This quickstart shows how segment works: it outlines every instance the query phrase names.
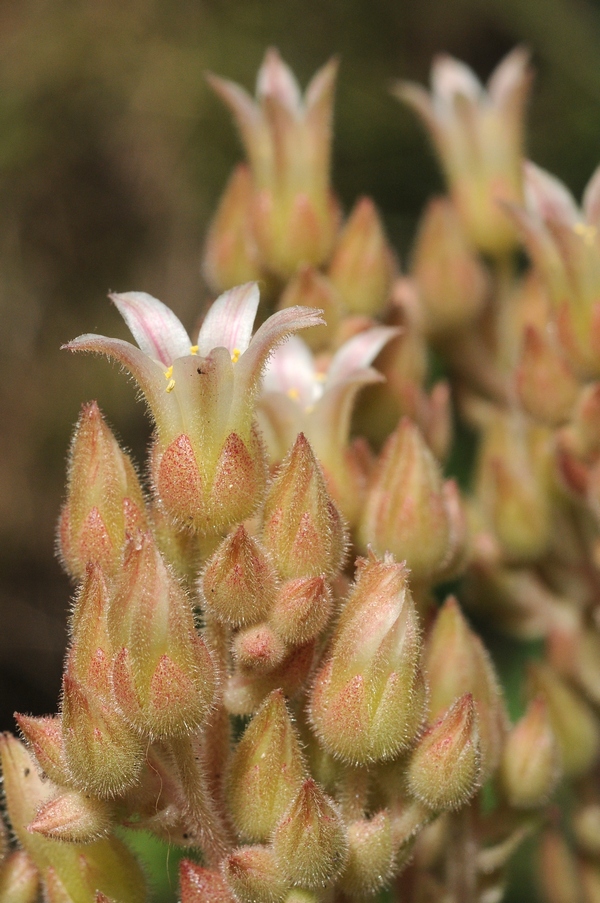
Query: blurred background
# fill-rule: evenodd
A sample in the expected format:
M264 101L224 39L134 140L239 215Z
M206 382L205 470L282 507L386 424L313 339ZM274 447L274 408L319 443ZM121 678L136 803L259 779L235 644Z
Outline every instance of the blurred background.
M111 426L140 461L150 429L132 386L107 361L61 354L60 343L88 330L126 337L125 329L106 298L107 291L145 290L167 302L190 327L209 298L199 268L207 222L241 149L228 113L208 89L204 76L208 69L252 87L266 45L275 44L303 83L335 52L341 60L336 116L333 182L346 210L360 194L372 194L384 216L393 244L405 259L418 213L429 195L442 187L436 164L417 120L388 95L387 86L396 77L426 81L432 55L445 50L468 62L483 79L517 42L530 46L537 74L529 120L529 154L579 193L600 159L600 2L593 0L203 0L22 0L0 4L0 351L3 375L0 390L0 729L13 729L13 710L38 714L55 711L66 637L65 620L72 589L54 557L54 528L61 502L69 437L82 402L96 397Z

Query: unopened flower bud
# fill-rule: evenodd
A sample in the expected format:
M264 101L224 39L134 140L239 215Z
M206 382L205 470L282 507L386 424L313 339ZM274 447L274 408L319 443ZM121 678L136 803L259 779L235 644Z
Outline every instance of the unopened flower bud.
M345 864L348 843L344 824L338 811L312 778L307 779L276 828L273 837L273 848L277 864L282 874L289 883L311 889L325 886L335 879Z
M220 621L235 627L260 621L267 615L274 603L276 591L276 577L272 564L258 542L248 533L243 525L239 525L221 544L207 564L200 582L207 609Z
M233 648L233 654L236 661L244 668L259 672L270 671L283 661L286 651L285 644L269 624L263 622L239 631L234 639Z
M112 657L112 646L109 638L107 620L110 598L104 576L98 565L90 564L74 603L71 619L72 642L69 658L70 673L83 687L91 687L96 695L100 695L106 699L111 696L110 675L110 668Z
M40 767L49 778L59 784L66 784L69 780L64 751L62 727L62 720L60 716L34 717L15 713L15 719L24 738L30 747Z
M596 802L590 802L582 805L576 810L572 817L571 822L574 835L578 845L585 853L596 858L600 856L600 803Z
M24 850L17 850L9 855L8 859L3 863L0 869L0 903L35 903L39 898L39 887L40 877L39 872L29 855Z
M204 721L214 697L216 682L215 668L204 639L196 632L192 608L180 585L166 566L150 534L143 534L131 545L117 585L109 614L109 633L117 653L113 673L114 691L120 707L128 721L139 731L157 737L182 736L190 733Z
M303 339L312 350L316 351L331 344L336 333L342 317L342 303L340 295L337 289L329 279L314 267L303 266L288 283L278 303L278 309L299 306L322 310L325 323L314 327L304 332Z
M332 611L333 603L331 590L324 576L320 575L316 577L298 578L286 582L281 588L270 617L270 622L277 633L285 643L292 645L303 644L316 637L327 625Z
M433 726L428 729L420 740L409 761L407 778L410 792L432 810L459 808L471 798L481 783L481 754L476 710L472 694L465 694L452 705Z
M388 299L395 270L394 257L385 235L382 223L371 198L363 197L356 204L336 244L328 271L329 278L336 287L350 312L373 315L380 314Z
M249 841L265 841L269 839L275 826L300 788L304 771L304 764L297 734L292 722L281 690L276 690L269 695L247 728L233 755L227 781L227 795L231 816L241 835Z
M560 348L552 344L550 336L532 324L525 329L520 361L515 374L516 385L519 397L525 410L535 418L550 426L558 426L569 420L572 415L579 388L579 384L563 355Z
M294 445L284 461L266 497L263 514L263 541L272 556L280 575L285 578L310 577L322 574L332 575L338 571L344 559L346 542L345 531L340 513L328 493L321 468L304 434L300 433Z
M204 251L203 272L211 289L216 292L221 292L247 282L259 280L262 274L258 257L258 249L253 235L251 222L253 190L251 174L247 166L239 163L229 179L210 227Z
M506 725L506 715L501 690L491 660L480 639L471 631L455 599L450 596L440 610L427 641L424 663L430 689L430 713L432 718L437 718L454 704L455 700L466 693L472 695L478 723L481 752L481 780L494 771L499 761Z
M385 885L393 873L394 857L390 815L387 810L383 810L370 819L361 819L350 823L347 830L348 838L348 858L340 882L342 889L352 898L361 898L373 895Z
M538 872L545 899L550 903L582 903L582 889L578 872L576 859L566 841L558 831L548 829L542 836L540 847L539 867Z
M575 777L586 773L596 760L600 751L600 728L597 715L583 698L568 686L549 666L539 663L532 663L529 667L529 683L532 694L541 695L546 701L551 725L557 740L560 753L560 759L565 775Z
M407 570L390 556L379 559L371 553L368 559L359 560L356 581L334 631L330 653L318 672L313 686L310 705L313 727L320 741L329 752L353 764L392 757L411 743L416 719L414 709L419 702L417 693L420 640L417 617L407 581Z
M225 879L221 873L205 868L190 860L182 859L179 867L180 881L180 891L181 903L234 903L234 897Z
M540 806L547 800L557 783L560 773L560 761L557 740L551 725L547 704L543 697L538 697L531 702L524 716L513 728L507 737L502 756L500 771L502 784L510 805L516 808L530 808Z
M60 553L66 568L72 576L79 579L84 576L87 564L91 562L99 564L107 574L113 574L120 568L128 532L132 527L143 528L146 522L145 505L141 489L130 459L120 448L114 436L102 416L95 401L83 407L75 432L71 448L68 476L67 500L61 514L58 537Z
M112 826L112 808L107 802L77 791L66 791L52 798L42 806L28 827L28 831L38 833L47 838L75 843L88 843L108 834Z
M399 560L405 560L415 582L432 581L450 556L451 531L449 513L444 495L441 470L414 423L404 418L385 444L370 485L359 529L359 537L363 549L371 542L378 553L389 551Z
M223 870L226 880L236 899L240 903L281 903L286 896L287 886L278 868L271 848L264 846L245 846L236 850L228 856L223 865Z
M268 695L276 689L281 690L287 698L293 699L306 685L314 664L315 654L315 640L288 650L282 662L272 670L262 674L240 669L235 671L229 678L224 695L225 706L231 714L244 715L255 713Z
M482 309L489 289L489 278L488 273L468 241L463 231L460 219L450 199L439 197L430 201L422 217L413 252L412 276L415 280L424 310L427 331L435 335L441 335L469 324Z

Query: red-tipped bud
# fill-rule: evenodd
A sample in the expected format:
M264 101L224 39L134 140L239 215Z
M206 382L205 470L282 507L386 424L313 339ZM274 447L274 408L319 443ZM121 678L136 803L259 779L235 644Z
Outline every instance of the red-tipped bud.
M234 897L225 879L221 873L204 868L188 859L183 859L180 863L179 871L180 877L180 891L181 903L234 903Z
M12 853L2 865L0 872L0 903L35 903L39 898L39 886L40 876L38 870L29 855L24 851L19 850Z
M50 839L67 841L73 843L88 843L108 834L112 825L112 808L107 802L76 791L67 791L51 799L41 807L28 827L28 831L38 833Z
M15 719L24 738L29 745L38 762L40 767L49 778L59 784L68 783L68 773L65 760L61 716L34 717L15 713Z
M231 816L241 835L249 841L268 841L275 826L295 796L301 785L304 769L304 764L297 734L289 715L282 692L276 689L265 701L247 728L233 755L227 780L227 795Z
M258 257L258 250L252 234L251 213L253 191L251 174L247 166L241 163L235 169L227 184L210 227L204 251L203 272L212 290L218 293L242 284L258 280L262 277Z
M517 808L533 808L541 805L547 800L557 783L560 773L560 761L557 739L552 728L547 704L543 697L538 697L531 702L523 718L516 724L507 737L502 756L500 773L503 787L510 805Z
M538 662L529 666L529 687L532 695L542 695L547 705L552 729L557 739L562 767L566 776L572 777L579 776L586 773L596 760L600 751L600 728L597 715L584 699L567 685L550 667Z
M482 308L489 290L489 278L488 273L466 238L454 206L448 198L439 197L430 201L422 217L413 252L412 276L415 280L423 307L428 331L437 335L461 328L472 321Z
M92 403L83 407L72 442L68 476L67 500L62 512L59 527L59 548L65 567L74 578L83 578L88 563L98 563L107 574L114 574L120 567L129 531L134 527L144 527L146 520L144 500L134 469L128 456L120 449L116 439L105 422L96 403Z
M235 627L260 621L268 614L274 603L276 592L276 578L272 564L258 542L241 525L224 540L207 564L200 582L207 609L220 621Z
M394 863L394 853L392 841L391 819L388 810L383 810L370 819L363 819L352 822L348 827L348 857L340 882L342 888L352 898L361 898L373 895L385 885L393 873Z
M388 556L381 560L372 555L359 561L356 581L334 632L330 654L316 676L311 697L311 717L317 737L329 752L350 762L357 763L392 757L410 744L414 737L416 690L420 652L420 640L417 617L407 581L407 570Z
M268 846L246 846L238 849L228 856L223 865L223 873L236 901L240 903L281 903L286 896L287 886L278 869L273 852Z
M525 329L520 361L515 376L518 394L525 410L537 419L551 426L558 426L568 421L572 415L579 388L579 383L564 358L560 349L552 344L551 337L535 326L530 325Z
M121 573L109 614L109 633L117 653L113 674L114 691L120 707L128 721L139 731L157 737L182 736L188 734L203 723L214 698L216 675L210 653L202 637L196 632L192 608L177 580L166 566L150 534L143 534L131 545Z
M300 432L293 447L285 459L266 497L263 515L263 541L273 557L278 571L284 578L307 577L336 573L344 561L346 540L344 526L339 512L328 493L321 468L306 437Z
M370 542L378 553L389 551L399 560L405 560L415 581L433 581L451 555L451 533L449 513L444 494L442 476L439 465L426 445L418 428L405 417L385 444L370 486L359 529L359 538L364 549Z
M325 324L313 327L304 331L302 339L313 351L317 351L324 347L331 345L339 326L342 314L342 304L340 296L337 290L330 280L315 268L303 265L287 285L279 301L278 309L299 306L322 310Z
M285 644L269 624L265 623L260 623L244 629L236 635L233 645L233 655L238 664L244 668L259 672L270 671L282 662L286 652Z
M297 645L305 643L316 637L327 625L332 611L333 603L331 591L324 575L310 578L299 578L286 582L281 589L270 617L270 622L274 629L284 642L291 645Z
M481 755L476 712L472 694L465 694L453 704L437 722L424 733L410 759L407 778L411 793L433 810L452 809L458 808L465 804L481 784Z
M273 837L273 848L277 864L282 874L289 883L311 889L325 886L330 883L339 875L345 863L348 845L345 827L338 810L312 779L307 779L276 828Z
M371 199L363 197L356 204L337 242L328 271L329 278L339 291L346 306L351 312L373 315L379 314L388 300L396 267L393 254L387 241L381 220Z
M480 639L471 631L455 599L450 597L440 610L427 641L424 664L430 688L430 713L432 718L437 718L454 704L455 700L466 693L472 695L478 722L482 759L482 780L496 768L500 756L506 725L506 715L500 687L491 660Z

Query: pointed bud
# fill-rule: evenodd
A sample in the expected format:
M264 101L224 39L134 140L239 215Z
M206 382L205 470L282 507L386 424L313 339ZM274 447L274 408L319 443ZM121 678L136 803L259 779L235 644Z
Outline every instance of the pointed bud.
M311 889L325 886L333 881L341 871L345 863L348 845L344 823L337 809L312 779L307 779L276 828L273 837L273 849L278 868L288 882Z
M276 578L273 567L261 546L246 530L241 523L222 543L207 564L200 582L207 609L221 622L235 627L255 623L267 616L274 603L276 592Z
M547 704L543 697L538 697L531 702L524 716L513 728L507 738L503 751L500 770L502 784L510 805L516 808L533 808L544 804L556 786L560 773L560 760L557 740L551 725Z
M223 865L223 870L226 880L236 899L240 903L281 903L286 895L287 887L276 864L274 855L271 849L265 846L246 846L238 849L228 856Z
M35 838L28 832L27 827L34 818L38 810L52 795L55 789L49 780L43 780L37 769L33 758L24 745L16 738L9 734L1 734L0 739L0 756L5 804L11 827L20 844L35 858L35 851L44 848L42 838Z
M467 239L452 201L448 198L438 197L430 201L422 217L413 252L412 275L417 285L420 301L424 308L427 331L438 336L471 323L482 309L489 291L490 280L487 271Z
M506 725L506 715L500 686L491 661L480 639L471 631L455 599L450 596L440 610L427 641L424 664L430 688L430 713L432 718L437 718L451 707L457 698L467 693L472 695L477 716L482 759L482 780L494 771L499 761Z
M300 432L293 447L284 460L266 497L263 514L263 542L272 555L280 575L285 578L310 577L322 574L335 574L342 565L345 555L346 536L340 513L328 493L321 468L305 436Z
M426 731L412 754L408 767L408 785L412 794L433 810L460 808L470 799L481 784L481 755L476 712L472 694L465 694L453 704L435 724Z
M397 564L390 555L380 560L371 553L368 559L359 559L356 581L334 631L330 654L318 672L313 686L310 703L313 728L320 741L329 752L351 763L363 763L394 756L411 743L414 737L416 690L420 652L420 641L417 616L407 582L407 572L403 564Z
M281 690L286 697L293 699L305 688L314 665L315 657L315 641L290 649L281 664L264 674L238 669L229 678L224 695L224 701L227 709L231 714L248 715L257 711L269 693L276 689Z
M275 690L267 698L247 728L233 755L227 780L227 796L231 816L240 834L246 839L252 841L265 841L269 839L275 826L298 791L303 777L304 766L300 745L281 690Z
M360 899L376 894L389 880L394 870L394 856L390 814L386 809L369 819L363 819L352 822L348 827L348 855L345 867L340 879L341 888L351 897Z
M517 392L525 410L535 418L550 426L558 426L568 421L571 417L579 389L579 384L563 355L560 348L554 346L549 335L532 324L525 329L520 361L515 374Z
M181 903L234 903L234 898L225 879L220 873L204 868L188 859L182 859L179 867L180 881L180 891Z
M325 323L307 330L303 334L303 339L310 348L315 351L331 346L342 318L342 303L339 293L331 281L318 270L313 267L302 266L287 284L278 304L278 309L282 309L297 306L322 310Z
M550 722L558 743L562 767L566 776L575 777L585 774L595 762L600 751L600 727L596 713L581 696L571 689L549 666L538 663L529 666L529 687L532 694L543 696L548 707Z
M146 522L145 505L141 489L130 459L120 448L114 436L104 420L96 403L92 403L83 407L72 442L68 474L67 500L62 512L59 527L59 549L65 567L74 578L81 579L84 575L87 564L91 562L99 564L107 574L114 574L120 566L129 530L133 524L143 527Z
M444 565L450 554L450 518L444 494L441 470L418 429L410 420L404 418L384 446L369 489L359 529L360 541L364 549L371 542L378 553L389 551L399 560L405 560L415 581L432 581Z
M263 622L241 630L235 637L233 645L233 653L235 661L243 668L258 672L264 672L271 671L282 662L286 653L285 644L269 624Z
M110 598L104 576L98 565L90 564L87 569L85 578L76 597L71 618L72 645L69 655L69 663L71 674L83 687L92 687L95 694L107 699L111 697L110 670L112 655L112 645L109 638L107 618Z
M553 830L548 830L543 834L541 842L538 873L545 900L549 903L582 903L582 890L577 867L577 863L572 851L560 833Z
M112 808L107 802L76 791L67 791L55 796L42 806L28 827L28 831L38 833L49 839L67 841L73 843L88 843L108 834L112 826Z
M115 649L119 649L113 670L113 682L116 698L125 717L139 731L157 737L183 736L190 733L204 722L215 693L216 675L211 656L203 638L196 632L192 608L180 585L166 566L150 534L143 534L130 547L117 585L109 614L109 632Z
M276 632L285 643L292 645L303 644L318 636L328 623L332 611L333 603L331 590L324 575L310 578L299 578L286 582L281 589L270 617L270 622Z
M61 716L36 717L19 714L15 714L15 719L24 738L30 747L41 769L50 779L59 784L68 783L68 772L65 760Z
M374 204L370 198L363 197L356 204L335 246L328 272L329 278L338 290L347 308L353 313L367 314L372 316L380 314L388 300L395 271L394 257L385 235L382 223Z
M40 878L38 870L26 851L19 850L12 853L2 865L0 872L0 903L35 903L39 898L39 884Z
M204 251L203 272L211 289L218 293L242 284L259 280L262 274L258 258L258 250L253 236L251 223L253 190L251 174L247 166L241 163L235 169L228 182L210 226Z

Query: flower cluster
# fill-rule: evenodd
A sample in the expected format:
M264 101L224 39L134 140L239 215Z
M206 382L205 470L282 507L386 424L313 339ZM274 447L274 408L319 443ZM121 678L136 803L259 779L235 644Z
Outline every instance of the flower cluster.
M119 362L137 383L154 422L145 481L93 403L84 406L73 439L58 541L61 560L76 587L59 714L45 717L16 716L23 741L6 734L0 741L6 811L15 841L0 831L0 903L119 903L148 900L142 869L121 838L142 829L181 849L179 899L184 903L338 903L376 899L384 889L402 903L490 903L504 898L509 860L526 836L537 837L540 892L549 903L594 903L600 889L600 719L600 175L592 176L581 210L558 180L522 159L523 114L531 77L526 52L517 48L498 66L485 90L466 66L446 56L434 62L431 97L419 86L401 83L393 91L418 112L430 132L448 182L448 196L432 200L422 215L407 273L401 273L373 202L361 198L345 220L329 184L334 61L315 74L303 98L289 67L270 49L259 73L255 101L239 86L211 75L210 83L234 113L248 159L231 177L209 233L203 262L207 281L218 296L192 339L170 308L143 292L111 295L137 344L86 334L64 346L69 350L101 353ZM524 678L521 718L511 723L496 665L467 615L537 646ZM479 435L470 491L445 474L461 420ZM429 349L443 361L446 378L430 384ZM261 326L252 334L259 305L258 279L265 288ZM516 264L520 243L530 261L522 272Z

